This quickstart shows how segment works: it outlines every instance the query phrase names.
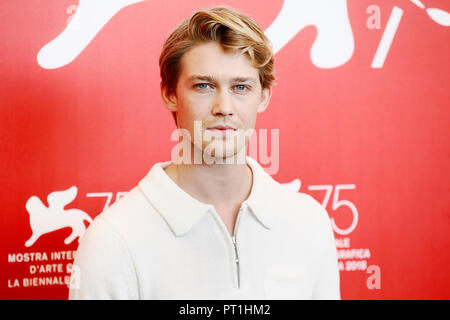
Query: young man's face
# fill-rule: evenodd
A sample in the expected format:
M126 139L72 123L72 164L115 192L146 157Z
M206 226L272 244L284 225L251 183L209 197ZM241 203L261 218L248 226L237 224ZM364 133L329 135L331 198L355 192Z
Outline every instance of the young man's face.
M167 97L163 91L163 98L169 110L177 112L177 120L178 128L186 129L196 147L216 157L225 158L232 156L243 150L248 139L243 139L243 135L254 128L257 114L265 110L269 102L271 94L271 89L262 89L258 72L247 55L236 53L225 53L218 42L209 42L204 44L200 44L192 48L183 55L181 62L181 68L176 89L176 96ZM203 139L194 139L198 135ZM224 154L218 153L219 148ZM201 125L194 126L195 122Z

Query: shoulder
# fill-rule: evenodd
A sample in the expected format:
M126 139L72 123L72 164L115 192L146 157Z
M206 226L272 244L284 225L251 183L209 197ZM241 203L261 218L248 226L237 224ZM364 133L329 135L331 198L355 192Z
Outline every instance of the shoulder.
M138 186L128 192L122 197L97 216L105 220L113 227L118 230L121 230L123 226L128 225L134 221L140 224L155 211L150 203Z
M335 248L334 234L329 216L325 208L315 199L311 195L304 193L295 191L275 181L271 190L278 190L274 192L276 199L280 204L277 209L273 210L275 217L277 233L292 240L296 243L308 242L310 246L319 252L332 252Z
M314 212L323 214L323 209L320 203L316 200L310 195L302 192L295 191L287 186L277 181L272 177L265 172L265 178L266 194L269 195L270 194L274 197L276 197L276 201L285 203L285 205L294 207L297 209L302 209L302 211Z
M161 230L165 230L162 224L161 217L151 203L146 197L140 188L136 186L122 197L99 214L95 218L91 225L87 228L86 233L89 232L97 238L109 239L114 236L116 240L121 242L128 247L133 247L137 244L141 243L145 237L155 236L161 233Z
M329 223L329 217L327 212L319 202L310 195L302 192L297 192L278 182L268 175L270 178L268 185L270 185L270 191L275 199L274 200L284 209L277 212L277 214L282 216L290 221L304 224L320 226L328 228Z
M142 234L148 234L140 231L146 228L150 224L145 221L146 216L152 216L152 209L149 209L150 205L138 187L130 191L117 201L95 217L81 238L77 254L84 256L93 256L101 254L109 257L120 256L130 256L132 250L139 241L136 237Z
M137 285L133 260L128 247L122 236L115 227L100 215L98 215L84 233L79 242L72 268L71 285L69 295L69 299L132 299L136 298L138 294Z
M139 212L143 210L146 210L148 206L148 202L143 193L138 186L136 186L122 197L105 210L99 215L110 221L119 219L123 219L127 218L123 215L130 213L134 212Z

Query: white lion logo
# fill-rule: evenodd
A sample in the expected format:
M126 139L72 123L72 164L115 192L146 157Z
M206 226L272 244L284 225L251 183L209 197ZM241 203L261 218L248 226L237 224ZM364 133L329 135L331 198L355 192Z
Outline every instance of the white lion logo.
M275 54L303 29L311 24L318 28L318 35L311 49L311 57L313 64L321 68L334 68L344 64L352 57L354 50L354 40L347 10L347 0L285 0L280 13L267 31L267 35L274 45ZM80 0L75 13L65 29L54 39L41 48L37 56L38 65L47 69L59 68L72 62L87 46L109 21L123 8L146 0Z
M75 209L64 210L64 207L75 199L78 191L76 186L73 186L66 190L53 192L48 195L47 199L49 206L47 208L37 196L33 196L29 198L25 206L30 216L30 226L32 230L32 236L25 242L25 246L28 247L32 246L41 235L48 233L67 227L72 227L72 233L63 241L67 245L69 244L75 239L82 236L86 229L84 222L85 220L91 223L92 219L88 214L81 210Z

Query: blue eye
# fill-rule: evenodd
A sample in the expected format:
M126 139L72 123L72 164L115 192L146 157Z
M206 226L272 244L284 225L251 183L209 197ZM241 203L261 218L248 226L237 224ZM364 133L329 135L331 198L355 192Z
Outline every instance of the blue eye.
M249 85L243 84L239 84L241 85L236 85L234 86L234 90L238 92L239 93L246 93L252 90L252 87Z
M208 89L209 85L208 83L200 83L198 84L197 84L194 86L200 89Z

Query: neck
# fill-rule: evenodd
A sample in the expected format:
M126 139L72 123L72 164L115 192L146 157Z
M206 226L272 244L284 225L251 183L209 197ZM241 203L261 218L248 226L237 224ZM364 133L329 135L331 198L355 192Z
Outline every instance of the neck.
M204 203L212 204L217 208L229 208L238 206L248 198L252 187L253 179L252 171L245 161L236 162L236 158L240 155L233 155L231 159L223 159L222 164L218 163L208 164L203 162L200 164L177 164L171 163L165 170L169 177L182 189L196 199ZM243 148L243 153L247 148Z

